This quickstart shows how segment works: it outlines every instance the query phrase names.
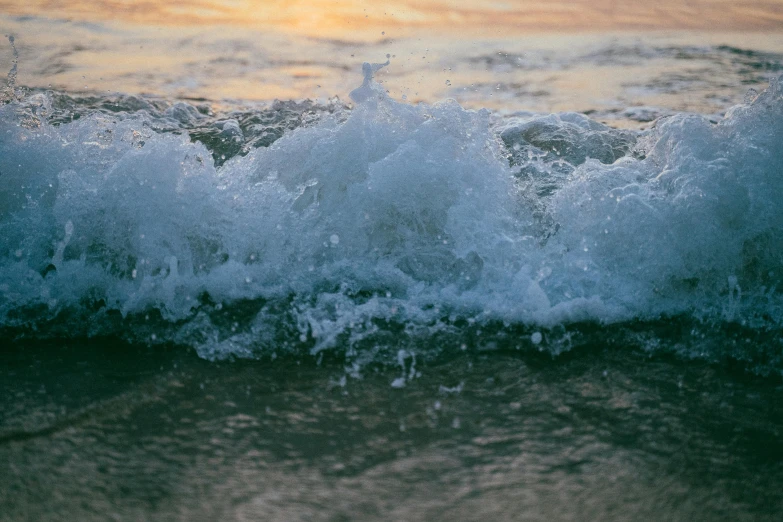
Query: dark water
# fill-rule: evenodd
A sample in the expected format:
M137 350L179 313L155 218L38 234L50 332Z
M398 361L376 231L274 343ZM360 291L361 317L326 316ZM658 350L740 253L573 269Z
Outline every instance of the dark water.
M498 520L778 520L783 503L783 410L780 378L761 378L723 366L646 353L637 347L596 343L559 357L535 353L483 353L472 350L419 365L420 376L401 388L391 387L400 370L378 365L349 378L341 361L294 357L260 361L206 362L187 350L172 348L139 348L106 339L15 343L3 348L0 387L0 454L6 467L0 477L0 520L475 520L482 517Z

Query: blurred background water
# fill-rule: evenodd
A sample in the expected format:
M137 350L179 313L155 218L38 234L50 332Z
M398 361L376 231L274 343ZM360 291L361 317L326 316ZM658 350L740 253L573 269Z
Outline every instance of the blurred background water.
M783 9L780 2L671 1L648 6L635 1L491 2L476 6L469 2L431 0L368 5L361 2L71 2L4 2L0 8L0 24L6 33L16 35L21 58L20 83L79 92L140 94L193 99L256 101L347 98L346 78L365 61L383 61L388 53L392 62L378 76L393 97L430 103L450 96L468 108L488 107L508 114L517 111L595 111L596 118L626 122L668 111L719 113L740 101L738 87L760 88L783 67ZM626 113L626 108L650 106L653 110ZM0 66L10 64L9 51L0 56Z

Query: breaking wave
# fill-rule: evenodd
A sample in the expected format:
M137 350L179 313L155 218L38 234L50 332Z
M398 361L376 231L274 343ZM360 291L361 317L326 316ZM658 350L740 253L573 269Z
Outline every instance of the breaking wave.
M0 109L0 326L6 335L47 337L116 336L135 342L185 344L206 358L250 357L304 347L314 354L339 347L369 353L391 347L394 354L413 339L452 339L455 348L480 337L484 347L536 347L563 350L571 331L590 325L675 324L701 338L711 332L739 328L739 337L767 334L765 364L779 366L783 305L783 92L779 80L733 109L717 125L698 115L678 114L660 119L647 131L616 130L575 112L501 119L488 112L464 110L454 100L415 106L393 100L371 79L374 67L366 64L364 84L353 92L354 108L288 102L218 118L208 108L128 97L82 101L77 115L73 99L54 93L19 94L10 88ZM758 357L739 347L733 356Z

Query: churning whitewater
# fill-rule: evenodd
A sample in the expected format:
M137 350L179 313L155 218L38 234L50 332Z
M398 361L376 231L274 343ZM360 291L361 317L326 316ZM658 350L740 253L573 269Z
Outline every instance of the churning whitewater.
M192 131L205 116L201 109L181 102L162 109L141 98L127 97L115 109L86 111L77 119L59 118L56 93L16 95L12 87L0 109L0 327L14 336L117 336L136 342L192 345L203 357L252 356L297 345L316 353L337 346L381 346L394 336L428 336L487 326L521 333L516 344L546 344L547 332L586 322L609 324L683 317L701 324L737 324L754 330L778 330L783 322L783 97L780 80L730 110L717 125L698 115L680 114L660 119L647 131L616 130L576 113L504 118L461 108L454 100L414 106L391 99L371 77L378 67L365 64L365 82L351 94L355 107L320 107L317 118L286 132L269 146L240 147L249 141L248 127L231 118L211 122L213 145ZM280 103L272 112L292 110Z

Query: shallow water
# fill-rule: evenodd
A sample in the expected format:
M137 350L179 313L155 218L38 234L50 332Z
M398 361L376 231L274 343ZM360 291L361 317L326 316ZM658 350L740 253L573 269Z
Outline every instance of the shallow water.
M45 8L33 2L4 4L0 25L15 37L0 62L10 72L0 100L0 453L0 521L11 520L620 520L776 520L783 505L783 415L779 399L783 369L783 42L777 3L732 5L713 1L619 14L604 4L494 5L478 11L434 1L366 11L351 2L269 12L241 3L177 3L151 9L121 9L85 2Z
M472 520L484 516L494 520L587 519L626 520L777 520L781 507L780 488L783 483L781 381L755 378L720 367L646 354L637 348L597 343L569 356L465 352L421 367L421 376L402 389L390 386L399 372L380 366L346 379L343 367L331 360L316 366L311 358L211 363L179 350L143 349L108 340L14 344L3 351L1 454L10 467L0 477L1 519L115 520Z

